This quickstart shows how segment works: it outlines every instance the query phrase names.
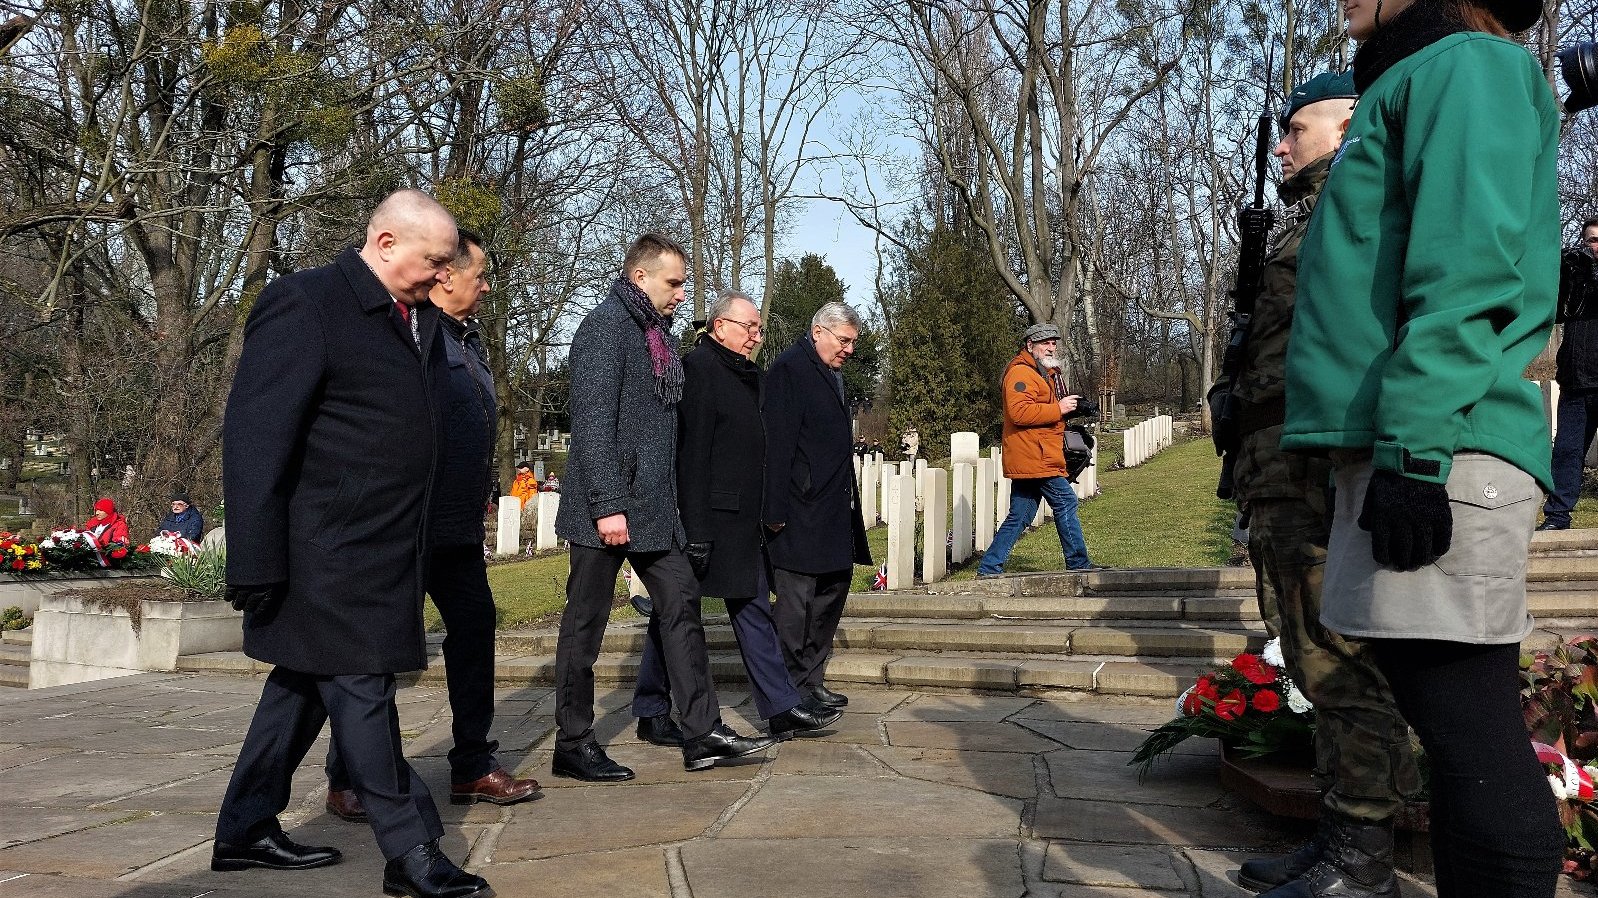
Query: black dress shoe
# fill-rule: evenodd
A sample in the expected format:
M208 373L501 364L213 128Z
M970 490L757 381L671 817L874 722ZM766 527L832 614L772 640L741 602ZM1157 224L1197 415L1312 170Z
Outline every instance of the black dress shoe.
M770 718L767 725L772 736L777 737L808 731L821 729L836 723L841 717L842 711L829 707L818 710L812 710L801 704Z
M652 600L649 596L636 595L632 595L629 600L632 607L639 615L645 618L651 617L653 613L653 605Z
M775 744L776 740L766 737L743 737L724 724L719 724L707 734L687 741L683 746L684 768L690 771L704 770L713 767L717 761L742 757L759 752Z
M822 685L809 687L809 695L819 704L833 708L840 708L848 705L848 698L844 695L833 691Z
M669 715L639 718L637 734L641 740L658 746L679 747L683 745L684 739L683 733Z
M254 842L243 845L233 845L219 841L214 844L211 870L224 872L237 871L254 867L283 870L309 869L335 864L341 861L343 855L337 849L329 847L306 847L293 842L285 833L280 831Z
M428 842L418 846L405 854L386 863L383 876L383 891L385 895L412 898L491 898L495 893L484 879L461 870L440 850L436 842Z
M554 775L591 782L618 782L632 779L635 775L632 770L613 761L595 741L590 740L570 749L556 749L552 760L552 771Z
M1559 525L1545 521L1535 528L1536 531L1559 531L1569 529L1569 525Z

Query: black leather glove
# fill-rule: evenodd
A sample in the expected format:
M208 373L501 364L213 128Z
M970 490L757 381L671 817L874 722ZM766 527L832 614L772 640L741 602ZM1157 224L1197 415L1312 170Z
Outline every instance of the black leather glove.
M709 571L709 565L712 546L712 542L691 542L686 545L684 549L696 577L701 580L705 579Z
M1373 473L1358 521L1359 526L1371 533L1373 558L1380 565L1400 571L1412 571L1434 562L1449 550L1452 533L1452 515L1445 487L1439 484L1413 479L1391 471L1377 469Z
M263 613L271 610L286 596L286 584L267 584L265 585L237 586L228 585L226 592L227 599L235 610L251 613Z

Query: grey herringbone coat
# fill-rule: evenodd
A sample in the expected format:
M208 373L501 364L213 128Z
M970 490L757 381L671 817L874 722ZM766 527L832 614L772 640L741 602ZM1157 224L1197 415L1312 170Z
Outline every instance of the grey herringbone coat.
M575 334L570 352L572 440L556 523L557 535L575 544L603 548L594 521L617 512L626 514L630 540L628 552L663 551L687 542L678 514L675 463L677 411L656 396L654 375L643 322L614 291L583 319Z

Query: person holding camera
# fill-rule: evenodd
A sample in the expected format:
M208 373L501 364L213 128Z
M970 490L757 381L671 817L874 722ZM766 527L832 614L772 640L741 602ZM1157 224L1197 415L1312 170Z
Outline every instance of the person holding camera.
M1561 263L1558 321L1563 324L1563 338L1557 354L1556 380L1560 388L1556 431L1552 451L1553 490L1547 496L1538 530L1562 530L1570 528L1571 514L1580 495L1584 461L1598 426L1598 216L1584 221L1578 246L1564 250Z
M1360 44L1352 66L1360 98L1301 246L1292 338L1288 349L1284 449L1329 455L1334 467L1335 504L1324 575L1321 621L1330 630L1365 641L1392 690L1399 711L1418 735L1430 764L1429 824L1438 898L1552 898L1566 843L1546 774L1527 737L1521 706L1520 644L1535 628L1526 599L1528 552L1541 489L1552 487L1548 428L1539 391L1522 374L1549 341L1558 299L1560 113L1538 60L1509 35L1533 28L1544 14L1540 0L1345 0L1349 34ZM1301 878L1265 893L1270 898L1397 897L1401 891L1390 870L1394 835L1389 827L1342 827L1319 863Z
M1315 772L1321 791L1321 828L1308 844L1284 856L1250 859L1239 869L1238 882L1252 889L1271 889L1299 878L1322 860L1337 830L1387 829L1419 784L1406 725L1395 706L1391 690L1365 643L1337 635L1320 624L1323 573L1330 530L1329 503L1331 464L1327 459L1284 451L1279 447L1286 410L1284 382L1287 350L1293 323L1301 242L1331 167L1332 159L1354 112L1356 89L1350 73L1321 73L1294 89L1278 119L1282 137L1272 153L1281 163L1281 228L1270 242L1236 376L1217 386L1230 391L1229 411L1237 438L1234 461L1234 495L1249 518L1248 543L1260 613L1272 635L1280 638L1283 657L1290 676L1316 708ZM1391 867L1387 857L1375 863Z
M979 564L978 576L1000 575L1017 540L1035 518L1040 501L1047 500L1053 513L1068 571L1100 570L1089 557L1077 513L1078 499L1068 477L1065 453L1066 418L1097 413L1096 403L1067 392L1056 354L1061 332L1054 324L1034 324L1024 332L1024 346L1008 366L1003 377L1004 413L1002 448L1004 475L1013 481L1009 512Z

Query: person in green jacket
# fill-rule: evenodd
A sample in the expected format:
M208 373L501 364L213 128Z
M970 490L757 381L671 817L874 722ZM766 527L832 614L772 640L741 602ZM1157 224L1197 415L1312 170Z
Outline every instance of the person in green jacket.
M1259 610L1271 634L1279 638L1285 667L1316 710L1315 775L1321 790L1321 828L1309 843L1287 855L1247 860L1238 872L1239 884L1257 891L1272 888L1302 876L1324 857L1335 824L1388 827L1419 785L1408 729L1369 648L1359 640L1343 638L1320 624L1322 580L1330 529L1330 461L1280 449L1285 407L1286 353L1292 331L1300 247L1335 152L1353 113L1356 94L1352 74L1327 72L1316 76L1293 90L1280 117L1282 139L1273 152L1282 162L1281 227L1272 238L1236 380L1230 387L1239 436L1235 459L1235 495L1249 517L1249 556L1255 570Z
M1350 35L1360 42L1353 69L1360 100L1302 245L1294 328L1288 352L1284 448L1331 455L1337 496L1324 578L1322 623L1372 646L1401 712L1421 739L1431 762L1431 836L1439 896L1551 897L1565 846L1551 791L1528 740L1519 705L1518 644L1532 629L1525 596L1527 554L1541 489L1549 488L1549 434L1537 389L1521 375L1548 340L1554 318L1560 242L1556 176L1559 111L1539 65L1507 34L1532 27L1542 13L1539 0L1344 0ZM1266 893L1269 897L1396 896L1390 827L1339 827L1322 862L1303 877Z

